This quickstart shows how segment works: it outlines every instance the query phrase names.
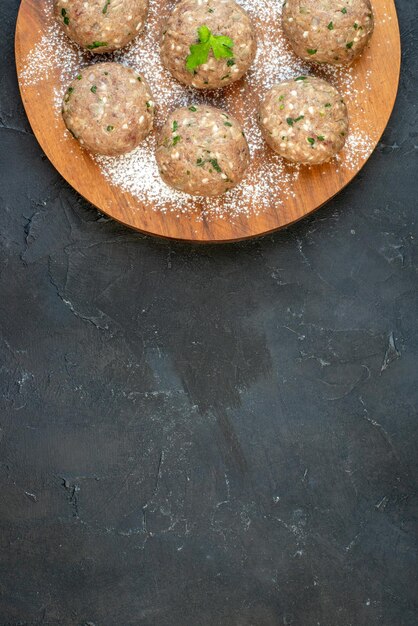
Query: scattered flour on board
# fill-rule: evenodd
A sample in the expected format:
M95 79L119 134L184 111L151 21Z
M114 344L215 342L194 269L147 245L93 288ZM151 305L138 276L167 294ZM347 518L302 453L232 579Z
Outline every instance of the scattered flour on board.
M162 66L159 54L159 42L161 18L169 14L175 3L150 0L149 16L145 32L126 48L106 57L132 67L143 73L151 86L156 104L156 129L135 151L120 157L94 156L108 182L129 192L141 202L151 203L155 210L180 214L199 210L201 216L207 218L214 217L231 219L235 216L252 214L280 206L286 197L295 196L294 183L298 178L301 166L288 164L265 146L256 121L258 104L263 93L275 83L303 74L314 73L330 81L341 91L349 108L358 106L366 91L370 89L369 72L361 88L353 78L353 68L339 68L328 66L315 69L292 53L281 31L280 25L282 6L281 0L238 0L249 13L257 29L258 49L254 64L243 80L222 90L209 93L202 93L178 84ZM208 103L228 110L242 121L252 157L257 156L258 166L252 161L244 181L239 186L218 198L196 198L170 188L160 178L154 155L156 134L170 111L176 107L192 103ZM51 97L57 116L60 115L62 99L67 86L81 67L100 61L105 58L86 53L70 42L53 19L52 0L45 0L45 33L29 54L20 77L25 84L35 85L55 74L59 79ZM335 160L336 168L353 170L372 152L373 140L358 128L352 127L345 147Z

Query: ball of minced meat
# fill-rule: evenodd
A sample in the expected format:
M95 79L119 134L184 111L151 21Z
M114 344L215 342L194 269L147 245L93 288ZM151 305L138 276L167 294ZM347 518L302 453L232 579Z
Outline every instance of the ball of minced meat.
M196 104L188 107L178 108L170 114L159 135L156 152L156 157L161 176L168 185L192 195L213 196L221 195L238 184L242 180L249 162L249 152L248 145L241 127L238 121L220 109Z
M283 8L282 17L283 29L294 51L299 57L313 62L340 65L350 64L363 50L370 39L373 32L374 24L373 12L370 0L286 0Z
M200 89L214 89L225 86L241 78L249 68L254 59L256 51L256 40L254 28L247 13L233 0L180 0L171 14L163 31L161 50L162 63L181 83Z
M114 156L126 153L134 149L146 137L153 127L154 113L154 105L150 89L144 77L131 69L117 63L98 63L83 69L72 82L65 93L62 111L64 120L68 129L84 148L94 153Z
M105 53L121 48L135 38L142 30L145 24L148 8L148 0L88 0L54 0L54 8L56 18L70 38L82 47L98 54Z
M288 160L296 163L315 164L326 162L338 153L344 146L348 130L348 117L346 105L338 91L326 81L310 76L300 76L293 80L283 82L273 87L264 98L260 110L260 123L263 135L269 146L278 154Z

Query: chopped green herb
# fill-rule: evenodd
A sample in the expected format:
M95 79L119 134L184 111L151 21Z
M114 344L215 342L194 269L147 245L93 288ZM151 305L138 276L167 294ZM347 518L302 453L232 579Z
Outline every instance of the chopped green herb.
M347 9L344 7L345 8L341 9L341 13L346 14L347 14Z
M191 107L188 107L191 112L196 112L197 110L198 109L194 106L189 106Z
M325 106L325 108L330 108L332 106L331 103L327 103L323 106Z
M74 87L69 87L68 90L67 90L69 94L73 93L74 89Z
M279 97L279 101L283 101L285 97L286 96L282 95Z
M172 144L173 146L177 145L177 144L181 139L181 137L177 135L178 136L173 137Z
M359 27L357 23L354 23L353 27L356 31Z
M97 86L95 85L93 85L90 90L91 90L91 92L95 94L97 91Z
M151 103L150 101L146 101L146 106L148 109L151 108Z
M209 161L213 167L216 172L221 173L222 173L222 169L220 167L216 158L212 158L214 159L210 159Z
M350 43L349 41L346 45L346 48L349 49L351 49L353 46L354 42L352 40Z
M290 117L286 119L286 121L289 126L293 126L294 124L295 123L299 121L304 118L304 115L300 115L300 116L296 118L292 118Z
M78 75L77 76L77 80L81 80L82 79L82 75L80 74Z
M330 31L334 29L334 26L332 20L328 25L327 27Z
M214 9L210 8L208 9L208 13L214 13Z
M235 43L230 38L222 35L213 35L211 31L206 25L203 25L197 29L199 43L190 45L190 54L186 60L186 67L188 71L192 72L198 67L206 63L208 59L210 50L212 49L215 59L230 58L234 57L232 49Z
M137 80L140 82L142 82L142 80L141 76L137 76Z
M315 55L317 53L317 49L307 49L307 53L310 55Z
M295 83L297 81L303 81L307 79L307 76L300 76L295 79ZM285 96L281 96L280 99L283 99L284 97Z
M227 64L228 67L230 67L234 66L236 62L235 63L235 59L228 59Z
M228 127L232 127L233 125L233 124L227 121L228 122L224 122L224 125Z
M228 74L224 75L222 78L221 76L221 80L222 80L226 79L230 77L230 74Z
M102 10L102 13L105 14L107 13L108 8L110 4L110 0L106 0L106 1Z
M325 137L321 135L316 137L318 138L317 139L320 141L324 141L325 139Z
M65 8L62 8L61 13L65 25L69 25L70 20L69 19L67 12Z
M110 132L114 130L114 126L110 125L108 125L106 130L108 131L106 132Z
M311 137L308 137L307 139L308 143L309 143L313 146L315 142L315 139Z
M101 47L105 47L109 44L106 42L96 41L86 47L90 50L92 50Z
M282 104L279 106L279 110L284 110L285 106L286 105Z
M174 121L172 127L172 131L175 132L176 132L176 131L178 128L178 122L176 121Z

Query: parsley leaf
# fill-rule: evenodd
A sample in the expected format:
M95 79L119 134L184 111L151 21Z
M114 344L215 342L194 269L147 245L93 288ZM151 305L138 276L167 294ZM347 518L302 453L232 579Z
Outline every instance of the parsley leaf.
M229 58L233 58L233 49L234 43L229 37L221 35L213 35L209 28L205 25L203 25L197 29L199 42L190 46L190 54L186 60L186 69L192 72L198 67L206 63L208 59L210 50L212 49L215 59Z
M92 50L101 47L105 47L109 44L106 42L98 41L94 41L94 42L86 47L90 50Z

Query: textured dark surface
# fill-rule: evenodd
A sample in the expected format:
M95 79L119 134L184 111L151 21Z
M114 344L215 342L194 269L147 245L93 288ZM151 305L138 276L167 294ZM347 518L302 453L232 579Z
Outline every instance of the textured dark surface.
M335 200L299 225L263 240L218 247L194 247L153 240L131 232L101 216L68 187L45 158L29 128L19 99L13 62L13 36L18 0L2 0L0 7L1 74L0 105L0 354L1 407L0 422L0 625L191 626L415 626L418 622L417 545L417 398L418 314L417 201L417 7L411 0L398 1L405 61L395 113L377 150L358 178Z

